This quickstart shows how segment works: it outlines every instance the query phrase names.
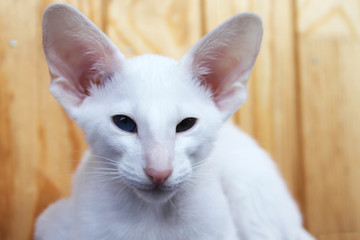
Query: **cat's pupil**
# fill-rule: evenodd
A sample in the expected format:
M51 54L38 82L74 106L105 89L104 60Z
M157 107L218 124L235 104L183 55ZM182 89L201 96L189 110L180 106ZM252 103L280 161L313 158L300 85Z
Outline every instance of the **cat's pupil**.
M137 131L137 126L134 120L133 121L130 117L123 115L116 115L112 117L114 124L119 128L124 131L132 133L136 133Z
M186 118L181 121L176 127L176 131L177 133L182 132L184 132L192 128L195 124L197 120L198 119L194 118L190 117L191 118Z

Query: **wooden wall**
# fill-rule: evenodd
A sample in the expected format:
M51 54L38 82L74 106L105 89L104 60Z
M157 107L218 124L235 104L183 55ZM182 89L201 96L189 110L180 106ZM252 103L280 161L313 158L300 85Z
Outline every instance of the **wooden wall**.
M356 0L159 0L70 0L66 1L78 8L93 20L119 47L124 54L129 57L145 53L163 54L179 59L200 37L230 16L240 11L254 11L262 16L265 30L263 45L251 79L249 100L233 118L244 130L254 136L274 157L303 212L306 226L320 240L360 240L360 37L360 1ZM48 204L69 193L71 176L82 153L86 148L81 132L67 116L48 92L49 77L41 47L41 25L42 11L52 0L0 0L0 240L20 240L31 239L34 220Z

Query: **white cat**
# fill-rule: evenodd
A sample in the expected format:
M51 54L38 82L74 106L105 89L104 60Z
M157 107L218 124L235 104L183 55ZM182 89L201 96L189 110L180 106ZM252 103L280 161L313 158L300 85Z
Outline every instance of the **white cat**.
M36 221L35 240L244 240L308 240L313 239L303 228L300 214L273 162L255 141L232 125L227 123L220 127L242 104L247 96L247 81L260 48L262 36L262 24L260 18L252 13L242 13L231 18L200 40L179 62L169 58L155 55L146 55L126 59L109 39L88 19L76 9L66 4L53 4L45 12L43 22L43 45L51 76L50 92L84 131L90 148L83 158L74 177L72 195L51 205Z

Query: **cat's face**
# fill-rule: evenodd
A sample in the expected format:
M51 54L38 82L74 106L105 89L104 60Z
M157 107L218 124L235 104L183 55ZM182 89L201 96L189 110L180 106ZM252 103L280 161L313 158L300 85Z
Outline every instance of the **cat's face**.
M89 19L76 9L67 4L57 3L47 8L43 20L43 46L51 77L50 91L68 113L83 128L94 155L101 161L107 160L107 166L102 169L109 170L109 174L115 172L106 168L111 166L122 181L146 201L163 201L171 197L178 188L188 181L194 171L194 166L204 159L211 149L211 144L221 123L233 114L247 98L247 81L260 48L262 36L261 18L252 13L238 14L228 20L200 40L179 62L160 56L148 55L127 59L109 39Z
M80 111L77 115L77 121L85 131L87 139L95 156L99 156L98 160L108 167L117 169L121 181L126 184L142 198L148 201L162 201L172 196L177 188L190 179L195 168L209 152L215 135L222 121L221 116L210 95L204 88L196 85L190 75L185 73L182 65L174 60L156 55L145 55L127 60L121 71L112 77L104 87L94 87L91 91L91 95L83 103ZM152 164L157 164L161 168L171 171L162 184L157 183L147 174L146 169ZM105 157L111 161L104 161Z

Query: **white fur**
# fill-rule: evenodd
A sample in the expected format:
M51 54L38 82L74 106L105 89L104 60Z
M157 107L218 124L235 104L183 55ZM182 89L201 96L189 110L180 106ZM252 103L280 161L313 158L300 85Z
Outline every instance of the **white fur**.
M113 45L88 19L75 9L65 4L55 4L48 8L44 17L44 48L52 78L50 90L85 133L90 149L85 155L74 176L72 194L69 198L60 200L49 207L36 221L35 240L170 240L182 239L195 240L306 240L314 239L303 229L300 214L273 162L255 141L231 124L221 124L245 101L247 80L259 49L262 35L261 22L256 15L247 13L235 16L206 36L179 62L169 58L153 55L145 55L125 60L123 56ZM144 170L148 155L154 156L158 151L171 160L172 173L164 183L156 189ZM138 129L137 133L129 133L118 128L112 121L112 115L127 115L136 122ZM176 133L175 128L179 122L188 117L198 118L196 124L186 132Z

